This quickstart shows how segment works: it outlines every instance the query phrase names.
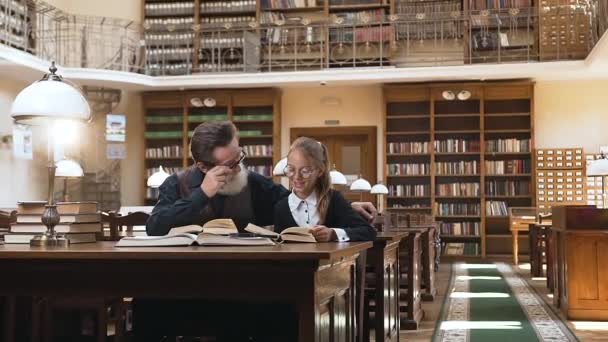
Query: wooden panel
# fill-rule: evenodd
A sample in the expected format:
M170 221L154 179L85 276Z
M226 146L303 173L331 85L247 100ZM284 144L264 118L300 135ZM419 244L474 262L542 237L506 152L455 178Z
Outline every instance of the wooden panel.
M430 95L429 90L427 87L416 85L418 86L384 86L384 95L387 102L412 101L425 101L430 99Z
M238 90L233 92L233 106L273 106L276 94L276 91L272 89L251 89L246 91Z
M176 92L147 92L149 93L144 93L142 97L145 108L182 108L184 105L184 94Z
M499 86L488 86L484 87L484 96L485 100L510 99L528 99L532 97L531 90L532 92L532 85L518 85L516 86L502 85Z
M597 243L593 237L583 236L570 236L567 241L566 249L566 254L569 276L570 277L569 286L570 308L577 309L594 307L593 302L599 300L598 277Z

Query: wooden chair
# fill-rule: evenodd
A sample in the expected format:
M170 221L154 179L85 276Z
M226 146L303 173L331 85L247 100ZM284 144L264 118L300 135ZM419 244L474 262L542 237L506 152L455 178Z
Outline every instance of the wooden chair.
M48 298L43 306L43 323L44 335L49 341L53 337L52 326L50 323L53 311L58 310L75 310L87 312L93 312L95 316L95 333L97 342L105 342L108 333L107 328L110 322L114 323L115 327L114 341L120 342L124 340L125 336L125 327L128 304L121 298L75 298L56 297ZM110 230L110 235L109 240L114 241L118 241L123 235L124 228L126 228L126 235L132 234L133 230L133 226L145 225L150 214L139 212L132 213L122 216L114 211L108 213L102 213L102 222L109 224Z

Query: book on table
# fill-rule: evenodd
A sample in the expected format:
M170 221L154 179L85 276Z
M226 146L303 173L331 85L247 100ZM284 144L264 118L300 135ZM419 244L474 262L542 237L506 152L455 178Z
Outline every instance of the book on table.
M242 236L231 219L217 219L207 222L203 226L195 225L191 225L172 228L167 235L161 236L141 236L125 237L118 241L116 247L145 247L168 246L188 246L192 245L207 246L272 246L276 244L269 237L255 236Z
M277 233L269 230L250 223L245 229L248 232L255 234L259 236L269 237L273 239L277 240L281 242L294 242L315 243L317 242L315 238L311 232L311 228L301 227L293 227L287 228L280 233Z
M81 202L60 202L56 203L57 210L60 215L94 214L98 212L98 203L91 201L83 201ZM45 209L46 201L22 201L17 203L17 211L18 215L22 214L37 215L42 215Z
M4 234L4 242L7 244L29 244L31 239L40 234L25 234L20 233L16 234ZM95 233L79 233L75 234L64 234L70 240L70 244L89 243L93 243L97 241L97 237Z

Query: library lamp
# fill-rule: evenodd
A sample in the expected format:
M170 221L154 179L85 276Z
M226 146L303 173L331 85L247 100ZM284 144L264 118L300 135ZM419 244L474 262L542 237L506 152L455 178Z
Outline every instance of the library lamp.
M147 186L153 188L159 188L163 183L170 175L164 171L161 164L158 171L151 175L147 180Z
M42 235L36 235L30 242L30 246L51 247L65 247L69 246L69 240L63 235L57 234L53 228L61 221L54 200L54 182L56 174L56 170L53 139L50 131L52 123L58 123L64 121L73 121L88 122L91 118L90 107L82 94L76 87L64 80L61 76L56 74L57 69L53 61L48 74L44 75L42 79L28 86L17 95L11 109L11 116L16 123L28 125L41 125L46 126L49 132L47 141L48 151L48 200L42 215L42 223L47 227L47 231ZM61 125L55 125L53 129L61 129Z
M608 197L607 199L608 192L606 188L608 182L606 180L606 176L608 176L608 159L602 154L602 158L592 161L587 168L587 176L597 177L601 177L602 183L602 202L603 208L608 208Z
M350 189L352 191L361 193L360 194L360 199L362 202L362 193L371 191L371 184L360 176L360 177L351 184Z
M389 192L387 187L381 182L377 183L379 184L376 184L371 188L370 193L377 196L377 205L379 213L383 213L383 197L381 196L387 195Z
M84 173L82 168L79 163L74 160L70 159L64 159L56 163L56 168L55 177L63 179L64 186L63 187L63 201L68 203L69 199L67 189L67 183L68 179L75 179L83 177Z
M347 180L345 176L340 172L336 170L335 165L333 165L333 167L331 171L330 172L330 177L332 185L347 185Z

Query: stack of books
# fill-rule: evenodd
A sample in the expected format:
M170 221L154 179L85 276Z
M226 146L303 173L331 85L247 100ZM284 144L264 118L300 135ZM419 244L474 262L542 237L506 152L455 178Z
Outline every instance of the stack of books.
M97 241L98 234L101 238L102 230L101 217L98 211L98 202L59 202L56 206L60 216L60 223L55 226L55 231L66 236L70 241L70 243L87 243ZM35 202L19 202L17 209L17 219L16 223L11 224L9 232L4 237L5 243L25 244L29 243L34 236L43 234L47 231L47 227L42 223L42 215L45 209L46 201L37 201Z

